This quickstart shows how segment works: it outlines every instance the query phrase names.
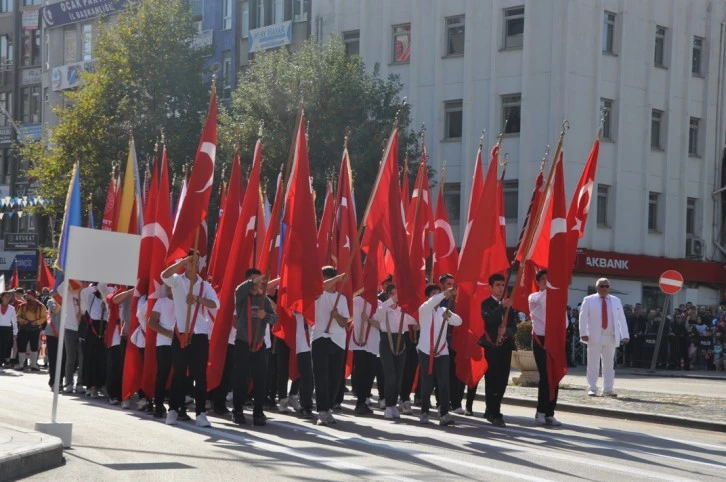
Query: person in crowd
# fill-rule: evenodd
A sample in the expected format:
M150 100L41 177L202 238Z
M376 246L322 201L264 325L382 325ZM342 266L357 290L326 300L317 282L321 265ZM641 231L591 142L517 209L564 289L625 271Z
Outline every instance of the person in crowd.
M356 397L356 406L354 411L356 415L369 415L373 413L366 403L371 391L377 363L377 353L380 336L377 329L373 328L370 322L371 313L374 313L373 307L360 296L356 296L353 300L353 323L351 330L350 347L353 353L353 370L352 375L353 387Z
M172 289L167 285L165 289L165 296L156 300L148 321L148 327L157 333L156 340L156 352L157 368L153 398L154 402L154 418L163 419L167 413L164 406L164 402L167 392L166 388L167 382L172 366L172 341L175 336L175 329L177 322Z
M714 370L719 371L726 371L726 341L723 341L721 337L717 337L716 344L714 347Z
M417 353L419 358L421 394L422 400L420 423L427 423L429 419L430 401L435 379L439 390L439 425L444 426L453 425L454 421L449 412L450 405L449 398L450 391L449 386L450 377L448 344L446 338L442 336L448 325L453 326L458 326L462 325L462 319L445 306L441 306L444 300L452 300L455 295L455 288L451 287L442 293L440 285L431 284L426 287L425 294L427 301L422 304L419 309L420 336L417 347Z
M49 377L49 385L52 391L54 388L57 356L59 347L58 342L59 341L58 332L60 326L61 304L49 296L46 299L46 308L49 315L49 321L45 329L44 333L46 337L46 341L48 353ZM61 367L65 365L66 356L65 351L63 349ZM63 387L63 380L64 370L60 371L60 382L59 386Z
M86 387L86 394L94 398L99 398L103 396L102 389L106 384L107 378L107 350L105 342L106 327L108 318L108 309L105 302L105 297L112 293L112 288L102 282L97 285L92 284L81 290L82 309L85 308L86 326L84 354L83 383Z
M10 303L12 296L11 292L6 291L1 294L0 317L0 369L11 366L10 359L10 353L14 339L18 333L18 326L16 312L14 307Z
M43 287L41 290L40 296L39 297L39 301L47 307L47 302L51 295L51 290L47 287Z
M179 420L190 420L184 405L186 391L189 384L186 376L187 370L194 383L194 390L196 425L209 428L210 424L206 416L206 399L207 393L206 372L209 348L210 323L208 319L207 309L219 309L219 301L213 287L198 275L199 253L192 249L186 257L166 268L161 275L162 281L172 289L176 321L175 336L172 341L172 365L174 372L172 379L169 407L166 419L166 424L173 425ZM177 273L180 269L184 270L183 274Z
M21 370L25 369L26 356L26 351L29 346L30 352L30 362L29 366L30 370L36 372L41 370L37 363L41 329L46 326L47 311L45 306L37 299L37 293L33 290L29 290L26 294L26 302L21 305L17 311L18 335L17 334L18 362L17 369Z
M681 316L676 316L672 331L675 342L674 341L672 352L675 355L671 357L677 369L690 370L689 343L689 335L686 323L685 317Z
M82 314L81 310L80 295L82 284L78 283L70 282L68 292L68 296L70 303L66 311L64 342L64 347L66 355L64 366L64 376L65 384L63 392L69 394L74 392L74 374L78 368L75 389L76 394L82 394L86 392L83 386L83 346L80 335L81 329L81 318Z
M577 308L568 309L568 323L566 335L566 352L567 364L570 369L576 367L575 359L573 351L573 346L574 340L578 338L577 333L577 322L579 314L579 312Z
M124 359L126 348L127 337L123 335L124 329L124 322L121 317L121 307L120 303L115 302L116 296L127 290L125 286L117 286L113 292L107 295L105 301L108 317L104 338L104 342L107 350L107 372L106 377L107 383L106 387L109 401L112 405L116 405L120 403L122 396L122 386Z
M623 343L627 344L629 340L628 329L621 302L618 298L610 294L610 282L605 278L600 278L596 283L597 293L584 297L580 311L579 324L581 340L587 344L587 370L588 396L597 396L598 392L597 384L601 364L604 384L603 396L616 397L614 390L614 357L616 347Z

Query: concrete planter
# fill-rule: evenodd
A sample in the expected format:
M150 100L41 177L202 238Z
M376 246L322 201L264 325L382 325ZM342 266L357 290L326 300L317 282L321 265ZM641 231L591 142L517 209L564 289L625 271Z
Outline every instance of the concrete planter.
M521 371L519 378L513 378L513 382L521 386L537 386L539 382L539 374L532 350L530 351L519 350L512 352L512 365Z

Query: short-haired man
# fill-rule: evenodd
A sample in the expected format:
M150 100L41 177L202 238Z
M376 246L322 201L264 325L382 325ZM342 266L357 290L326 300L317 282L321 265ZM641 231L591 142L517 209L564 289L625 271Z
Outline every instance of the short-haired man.
M580 335L582 342L587 343L587 368L588 396L597 396L598 390L597 384L601 362L603 378L603 396L615 397L618 395L613 391L614 383L614 359L616 347L622 342L627 344L629 340L629 333L621 301L617 297L610 295L610 282L605 278L599 278L596 284L597 293L584 297L580 311L579 320Z

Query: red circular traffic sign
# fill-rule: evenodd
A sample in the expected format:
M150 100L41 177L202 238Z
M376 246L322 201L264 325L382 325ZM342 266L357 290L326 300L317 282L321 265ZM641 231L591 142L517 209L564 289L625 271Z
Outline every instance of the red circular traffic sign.
M661 276L659 280L659 286L662 291L666 294L671 295L678 293L681 289L683 285L684 281L682 274L677 271L673 270L666 270Z

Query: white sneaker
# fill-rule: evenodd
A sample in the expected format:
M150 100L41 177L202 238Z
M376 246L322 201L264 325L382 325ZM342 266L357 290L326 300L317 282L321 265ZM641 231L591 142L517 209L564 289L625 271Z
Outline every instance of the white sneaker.
M401 412L406 415L412 415L413 413L412 407L410 401L405 401L404 403L403 401L403 406Z
M63 393L67 393L66 394L74 392L73 391L73 386L71 385L66 385L63 389Z
M387 407L385 408L384 417L386 419L393 419L394 417L394 407Z
M546 417L546 424L550 426L557 427L563 426L562 425L562 423L557 420L554 416L550 417Z
M422 424L428 424L429 422L429 418L428 414L421 414L419 418L419 422Z
M366 405L370 406L375 405L375 404L374 400L370 397L369 396L366 400Z
M203 427L210 427L211 425L207 418L206 414L205 413L201 413L196 416L196 426Z
M336 422L335 417L334 419L332 410L328 410L327 413L326 417L328 424L335 424Z
M587 391L587 396L592 397L596 397L597 395L597 390L593 390L591 389Z
M293 410L297 412L301 411L302 408L299 401L299 396L295 395L293 395L289 397L288 403L290 407L292 407Z
M137 404L137 410L145 410L148 404L148 400L144 398L145 399L140 399Z
M166 422L164 422L168 425L173 425L177 424L178 414L176 410L169 410L167 413L166 418Z
M130 403L128 399L121 401L121 408L125 410L129 409L130 407Z
M82 394L80 395L87 394L87 390L82 386L80 385L76 385L75 392L77 394Z
M385 399L381 398L378 403L379 407L379 409L384 410L388 407L386 407Z
M393 412L393 418L396 419L400 419L401 416L398 409L394 406L395 407L391 407Z
M536 424L540 425L544 425L547 424L545 415L541 412L537 412L535 418L535 420Z
M281 413L289 413L290 409L288 405L289 403L289 398L284 398L279 401L278 408L278 412Z
M465 410L461 407L457 407L453 412L458 415L463 415L465 414Z

